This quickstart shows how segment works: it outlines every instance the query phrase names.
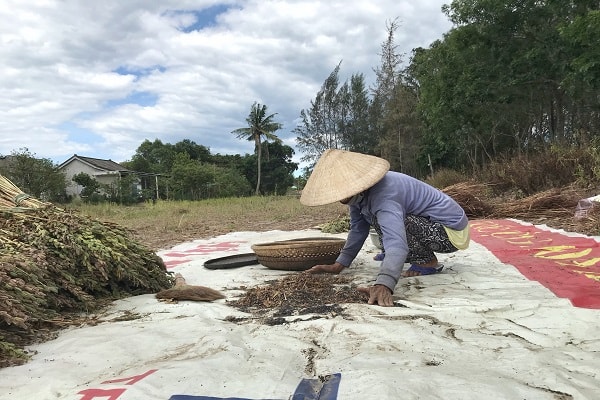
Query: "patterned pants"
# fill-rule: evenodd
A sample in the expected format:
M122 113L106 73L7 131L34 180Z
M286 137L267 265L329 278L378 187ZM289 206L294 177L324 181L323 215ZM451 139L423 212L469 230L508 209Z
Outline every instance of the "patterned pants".
M406 262L413 264L426 264L435 259L435 253L451 253L458 250L450 241L442 224L433 222L426 218L408 214L404 220L409 251ZM381 229L375 219L373 226L380 237L382 237Z

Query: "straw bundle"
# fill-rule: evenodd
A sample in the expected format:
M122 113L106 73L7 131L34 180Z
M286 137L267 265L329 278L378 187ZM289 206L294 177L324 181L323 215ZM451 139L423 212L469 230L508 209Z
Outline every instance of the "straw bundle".
M520 199L508 199L504 197L492 197L488 185L471 182L463 182L445 188L442 190L460 204L470 219L484 218L513 218L526 220L530 222L549 219L556 219L563 220L572 219L577 204L580 199L586 197L581 191L572 187L556 188L545 191Z
M508 202L501 202L495 205L492 215L495 218L513 218L530 220L542 217L547 218L573 217L576 205L583 195L576 190L571 188L564 188L560 189L552 189L542 192L520 199Z
M1 175L0 176L0 209L6 208L13 209L16 211L21 208L41 208L51 206L51 203L48 203L38 200L23 192L7 178Z
M473 182L463 182L446 187L442 191L454 199L462 207L469 218L481 218L489 216L493 212L494 206L488 202L486 202L486 195L488 191L487 185Z

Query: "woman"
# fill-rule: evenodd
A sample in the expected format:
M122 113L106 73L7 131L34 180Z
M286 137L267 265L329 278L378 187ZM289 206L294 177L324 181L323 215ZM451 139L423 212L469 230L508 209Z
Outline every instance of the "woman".
M374 286L359 289L369 295L369 304L393 306L392 293L401 276L412 276L433 274L441 271L443 267L438 261L435 253L448 253L467 248L469 243L468 220L464 211L457 202L441 191L421 181L401 173L389 171L389 163L382 158L348 151L329 149L322 154L304 188L300 200L306 206L318 206L338 201L349 206L350 220L350 229L345 245L335 263L328 265L317 265L306 271L310 273L339 273L352 263L369 235L371 225L381 237L385 253ZM410 268L403 274L404 262L411 263Z

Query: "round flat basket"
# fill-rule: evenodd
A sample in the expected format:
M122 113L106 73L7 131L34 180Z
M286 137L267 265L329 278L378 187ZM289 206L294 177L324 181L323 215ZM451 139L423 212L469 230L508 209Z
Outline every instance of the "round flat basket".
M315 237L256 244L251 247L257 256L259 263L270 269L300 271L306 270L317 264L331 264L335 262L345 244L345 240L338 238L316 237Z

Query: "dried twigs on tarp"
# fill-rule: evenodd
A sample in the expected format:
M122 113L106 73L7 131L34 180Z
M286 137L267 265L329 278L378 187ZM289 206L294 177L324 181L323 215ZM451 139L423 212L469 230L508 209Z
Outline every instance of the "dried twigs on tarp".
M343 275L333 275L300 273L284 277L278 280L268 282L264 285L248 289L242 297L228 303L241 309L254 308L270 308L288 306L296 308L335 303L366 303L366 296L359 292L349 276Z

